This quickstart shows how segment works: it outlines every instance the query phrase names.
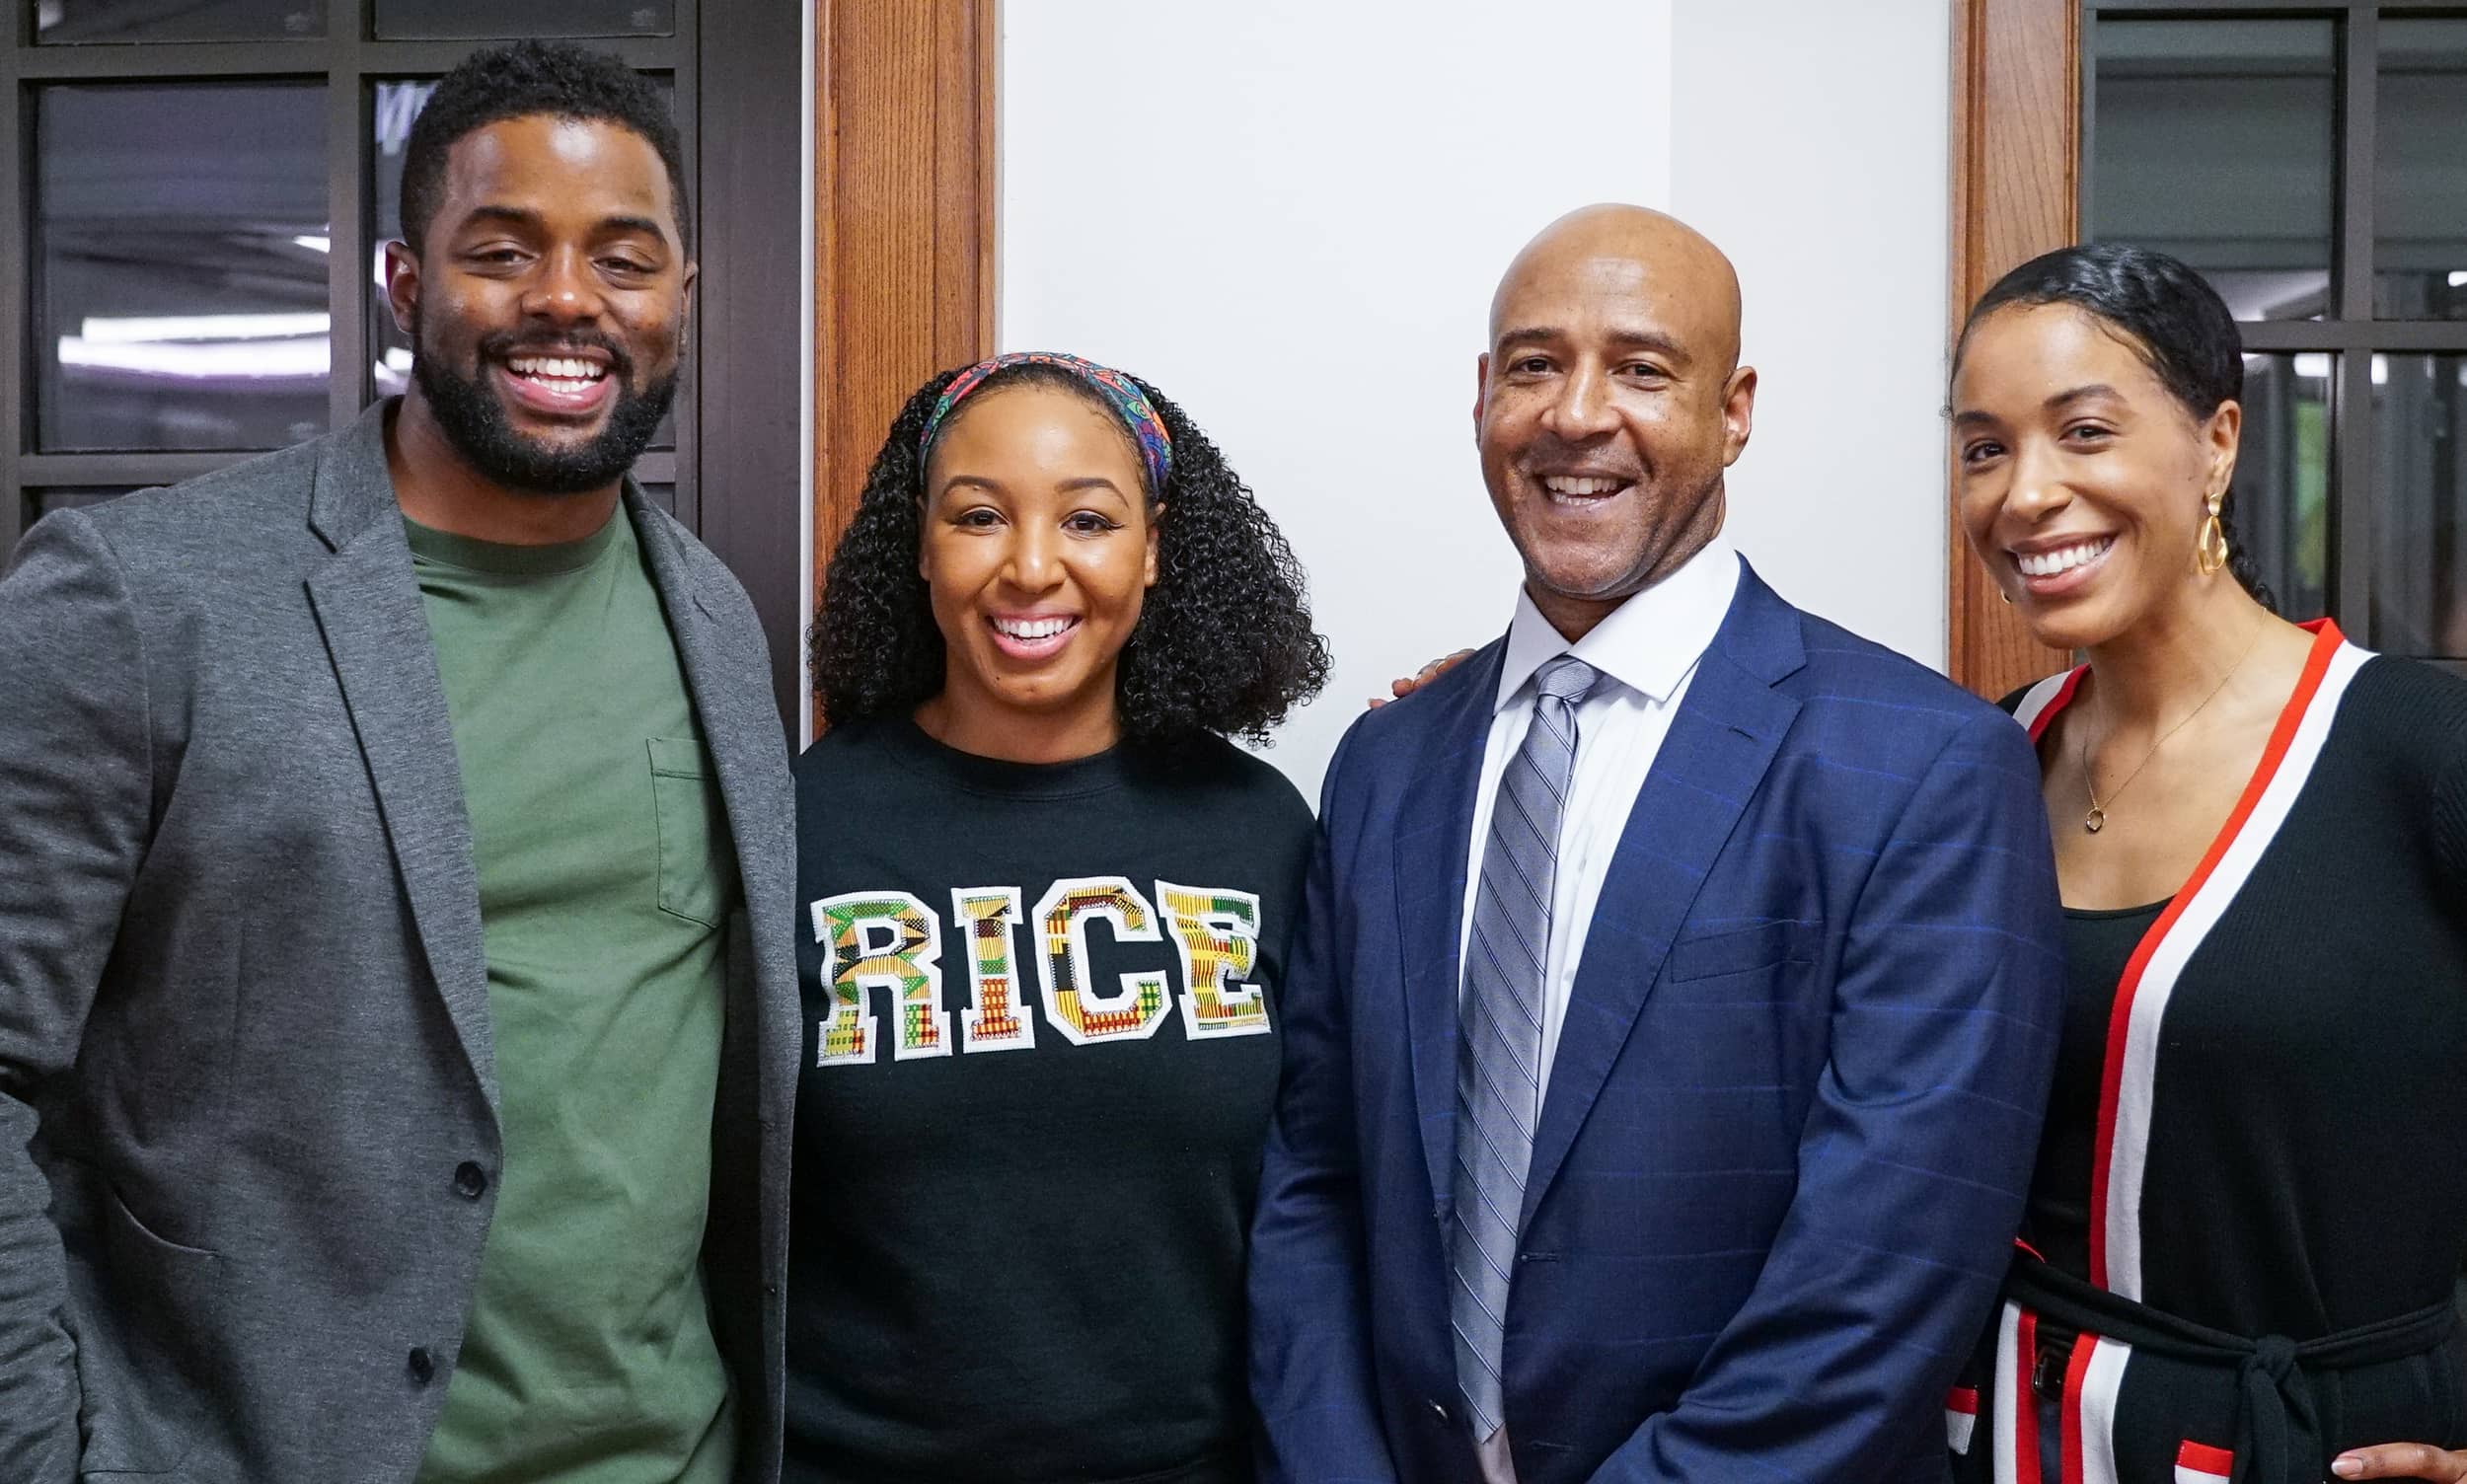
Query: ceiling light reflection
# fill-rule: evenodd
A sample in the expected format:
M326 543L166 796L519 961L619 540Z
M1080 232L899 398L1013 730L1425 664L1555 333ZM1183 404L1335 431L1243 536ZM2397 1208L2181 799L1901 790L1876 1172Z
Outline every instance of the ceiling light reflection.
M207 342L328 335L331 328L330 316L324 312L228 314L147 317L89 317L82 320L79 336L71 337L92 344L129 344L191 341Z
M239 380L244 381L317 379L328 376L331 366L331 345L326 335L281 339L116 341L65 335L58 340L57 359L63 367L191 381Z

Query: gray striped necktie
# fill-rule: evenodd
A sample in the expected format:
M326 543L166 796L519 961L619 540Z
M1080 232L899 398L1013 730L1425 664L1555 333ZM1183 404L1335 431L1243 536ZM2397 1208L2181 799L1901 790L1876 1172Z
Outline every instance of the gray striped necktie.
M1493 804L1463 969L1457 1083L1451 1311L1458 1382L1477 1440L1487 1440L1504 1419L1501 1374L1503 1328L1524 1195L1539 1109L1542 998L1559 829L1574 770L1578 705L1600 677L1587 663L1562 653L1536 673L1534 712L1521 747L1501 775Z

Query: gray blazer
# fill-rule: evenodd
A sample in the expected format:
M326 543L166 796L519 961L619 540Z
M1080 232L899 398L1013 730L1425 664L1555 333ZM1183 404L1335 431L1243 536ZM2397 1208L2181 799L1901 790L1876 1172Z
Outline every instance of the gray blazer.
M472 838L435 656L387 468L379 408L349 429L177 487L50 516L29 532L0 590L0 1484L58 1484L93 1475L158 1475L195 1484L326 1484L412 1479L440 1409L461 1340L494 1198L457 1188L463 1163L501 1168L495 1075ZM705 1266L714 1326L733 1373L745 1434L742 1480L778 1478L788 1146L799 1024L792 953L793 813L787 761L754 611L725 567L629 482L626 494L718 775L747 904L729 926L728 1003Z

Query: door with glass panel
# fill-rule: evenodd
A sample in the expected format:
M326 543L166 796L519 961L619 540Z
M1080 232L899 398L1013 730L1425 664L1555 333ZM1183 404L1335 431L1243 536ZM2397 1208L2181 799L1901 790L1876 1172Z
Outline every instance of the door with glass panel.
M764 5L707 27L701 0L18 0L0 62L15 111L0 117L0 348L18 373L18 395L0 399L0 561L20 531L51 509L191 477L345 425L374 398L403 391L411 356L383 303L382 244L395 236L403 146L434 80L475 46L516 36L571 37L618 54L666 88L679 121L703 265L700 308L777 286L760 280L798 257L798 7ZM783 318L781 335L691 345L675 410L635 470L651 495L714 545L752 590L777 649L793 635L797 599L794 537L798 349L793 324ZM712 500L775 501L780 512L717 509ZM716 377L732 392L706 411L701 391ZM727 76L730 86L705 107L704 75ZM727 169L702 169L711 150L727 151ZM747 162L777 167L769 189Z

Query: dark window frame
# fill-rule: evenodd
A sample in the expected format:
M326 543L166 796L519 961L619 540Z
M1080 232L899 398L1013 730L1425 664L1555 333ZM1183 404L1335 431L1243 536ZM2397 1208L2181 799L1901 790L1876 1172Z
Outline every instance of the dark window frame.
M644 483L674 485L677 516L733 568L752 596L772 650L776 698L792 726L796 712L796 639L801 596L798 407L804 368L792 317L803 253L798 182L805 160L801 133L802 17L796 4L727 7L709 0L679 0L673 36L575 37L639 69L672 76L702 267L680 388L675 450L647 452L634 471ZM41 453L32 451L32 283L34 112L38 89L52 83L290 80L326 86L328 200L335 250L329 254L330 427L346 426L369 401L370 229L366 161L375 82L440 74L491 40L386 40L373 37L374 0L330 0L325 36L245 40L36 44L33 0L15 0L0 37L0 362L16 383L0 401L0 568L4 568L31 509L30 490L160 485L199 476L262 452L147 451Z
M2336 213L2333 232L2332 314L2320 320L2239 321L2246 350L2256 353L2328 352L2338 357L2329 412L2331 498L2329 611L2349 634L2369 644L2376 530L2374 438L2348 433L2372 418L2372 362L2375 354L2467 354L2467 320L2387 320L2374 318L2379 28L2385 14L2431 19L2467 19L2467 6L2452 0L2083 0L2079 22L2076 211L2085 233L2091 220L2096 117L2096 46L2091 35L2101 19L2157 20L2318 19L2337 23L2336 136L2333 149ZM2433 659L2429 662L2467 673L2467 660Z

